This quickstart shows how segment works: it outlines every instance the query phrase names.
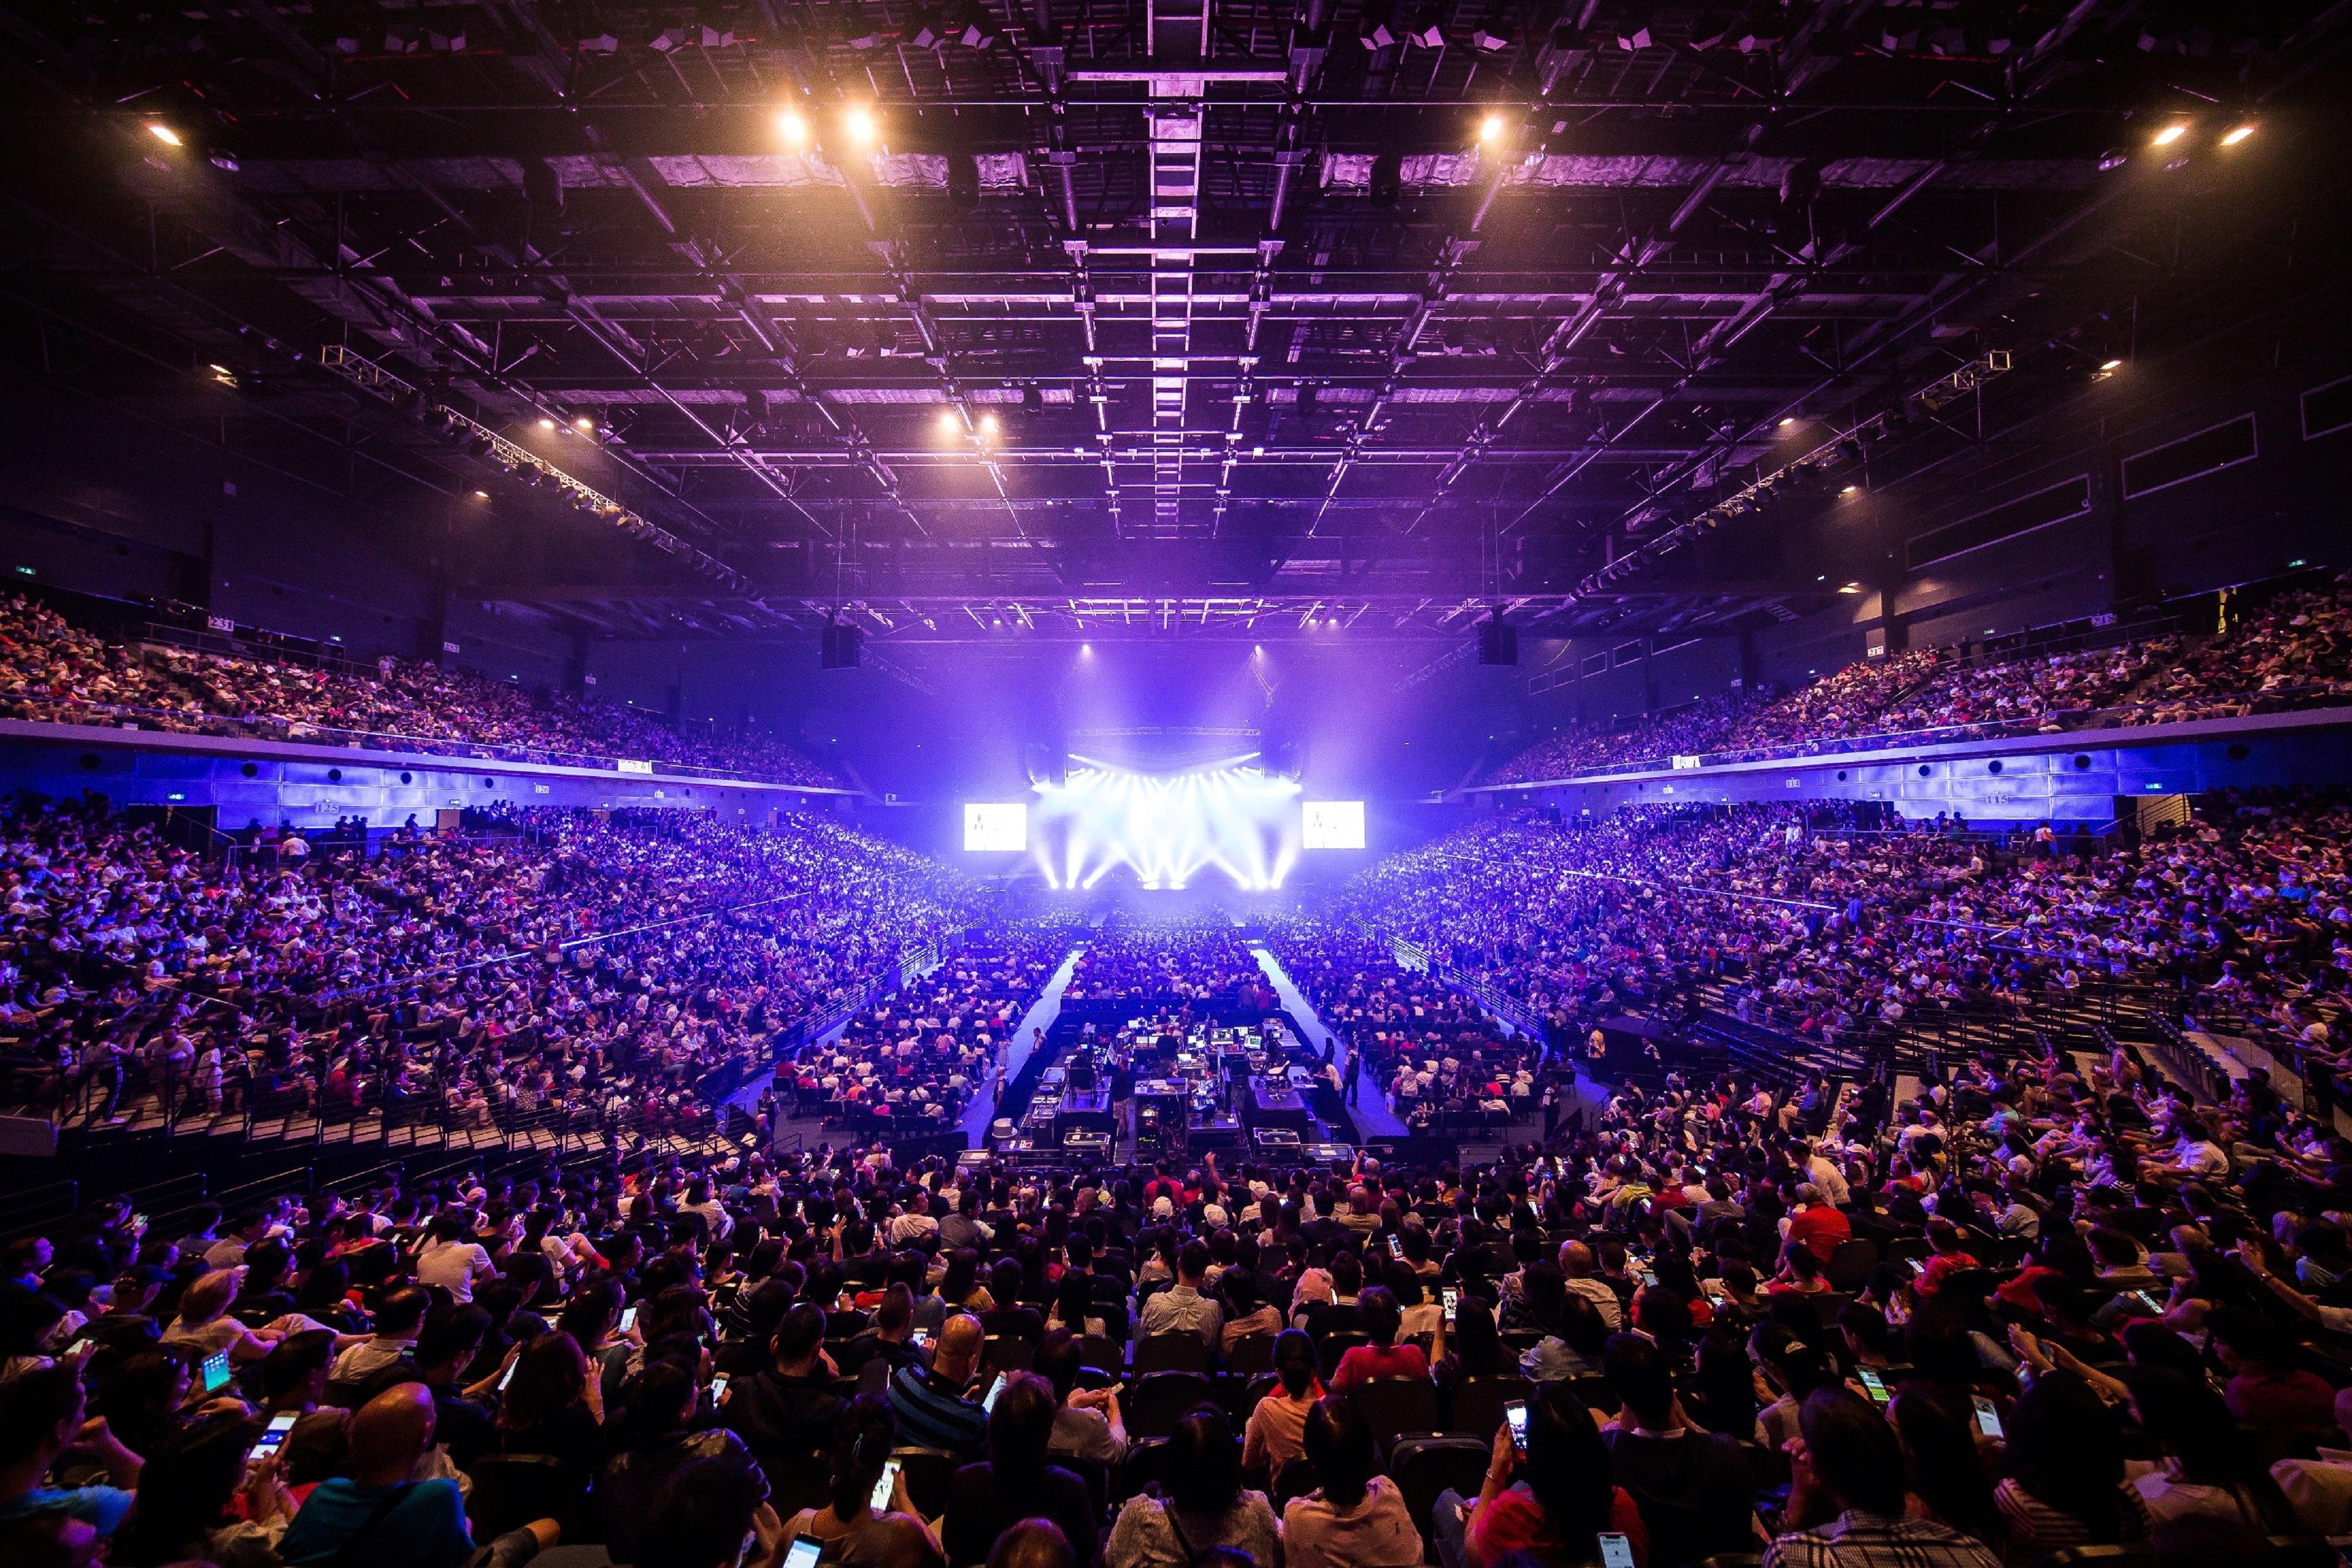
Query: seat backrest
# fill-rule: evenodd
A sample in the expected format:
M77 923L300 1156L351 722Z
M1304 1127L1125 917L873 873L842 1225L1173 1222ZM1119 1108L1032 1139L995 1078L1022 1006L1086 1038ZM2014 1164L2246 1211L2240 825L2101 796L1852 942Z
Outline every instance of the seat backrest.
M1415 1435L1402 1437L1393 1446L1388 1468L1424 1542L1433 1542L1433 1517L1438 1498L1449 1489L1466 1498L1475 1498L1491 1459L1491 1438L1485 1440L1451 1434L1439 1436Z
M1034 1365L1034 1349L1026 1340L1010 1336L991 1336L984 1339L981 1364L982 1371L1025 1371Z
M1176 1423L1202 1403L1213 1401L1213 1390L1205 1376L1195 1372L1169 1371L1147 1373L1133 1380L1122 1405L1127 1426L1131 1436L1164 1437L1171 1435Z
M1349 1388L1345 1394L1366 1419L1376 1438L1385 1444L1403 1433L1431 1433L1439 1429L1439 1411L1435 1385L1424 1377L1400 1376L1371 1378Z
M1139 1377L1160 1372L1204 1373L1208 1365L1206 1346L1196 1333L1162 1333L1135 1341L1132 1347L1134 1374Z
M1463 1379L1454 1388L1451 1411L1446 1419L1446 1430L1470 1434L1489 1442L1504 1423L1504 1405L1512 1401L1528 1401L1532 1396L1532 1386L1528 1379L1516 1375L1487 1374Z
M1825 1278L1834 1289L1845 1292L1858 1291L1867 1281L1878 1260L1878 1247L1869 1237L1856 1237L1839 1243L1824 1268Z
M1124 1360L1118 1345L1108 1337L1088 1335L1080 1341L1081 1366L1115 1373L1124 1370Z
M1253 1377L1272 1371L1275 1336L1266 1334L1253 1334L1236 1340L1225 1352L1226 1370L1239 1376Z

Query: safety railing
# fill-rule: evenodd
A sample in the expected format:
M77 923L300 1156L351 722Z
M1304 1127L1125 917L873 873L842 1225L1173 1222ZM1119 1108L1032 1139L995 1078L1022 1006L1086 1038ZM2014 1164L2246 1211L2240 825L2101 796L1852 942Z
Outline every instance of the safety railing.
M110 724L122 729L408 753L446 758L563 766L616 773L645 773L721 783L753 783L833 794L854 794L837 782L776 772L712 766L653 756L640 759L537 745L483 742L452 736L341 728L308 720L258 713L224 715L192 710L143 707L28 693L14 694L0 710L0 717L82 725Z
M2291 711L2352 703L2352 681L2326 681L2257 692L2221 693L2095 708L2053 710L2011 720L1980 721L1908 730L1861 732L1738 748L1720 748L1683 755L1684 766L1704 767L1745 763L1800 760L1880 750L1901 750L1944 743L2061 733ZM1583 766L1564 777L1598 778L1671 769L1676 758L1660 754ZM1554 781L1519 781L1521 787Z

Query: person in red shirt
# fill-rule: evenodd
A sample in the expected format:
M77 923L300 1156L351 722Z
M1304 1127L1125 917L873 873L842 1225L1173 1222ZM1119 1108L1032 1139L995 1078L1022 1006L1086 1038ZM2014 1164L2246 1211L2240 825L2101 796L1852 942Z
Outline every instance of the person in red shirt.
M2270 1323L2242 1308L2217 1306L2206 1319L2223 1366L2231 1373L2224 1395L2231 1413L2248 1425L2288 1437L2336 1431L2334 1388L2315 1374L2294 1365L2293 1349Z
M1402 1323L1402 1310L1393 1293L1384 1287L1369 1287L1360 1293L1357 1310L1371 1342L1348 1350L1339 1360L1328 1387L1335 1394L1373 1378L1397 1376L1415 1377L1426 1380L1430 1374L1425 1355L1418 1345L1395 1343Z
M1786 1240L1790 1243L1802 1243L1820 1262L1826 1263L1838 1246L1852 1237L1852 1226L1844 1214L1826 1203L1818 1186L1807 1182L1797 1188L1798 1207L1791 1216Z
M1958 1227L1947 1219L1937 1217L1928 1222L1927 1232L1932 1255L1926 1268L1914 1284L1915 1293L1922 1297L1932 1297L1939 1291L1947 1280L1955 1274L1981 1268L1980 1263L1966 1251Z

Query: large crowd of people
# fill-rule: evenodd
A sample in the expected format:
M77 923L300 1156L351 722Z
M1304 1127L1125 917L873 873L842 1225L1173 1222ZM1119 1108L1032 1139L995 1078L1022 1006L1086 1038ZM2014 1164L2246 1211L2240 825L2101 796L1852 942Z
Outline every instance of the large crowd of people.
M782 1059L776 1074L781 1093L788 1094L790 1113L840 1122L868 1137L887 1132L939 1132L956 1125L967 1106L1002 1082L1008 1051L1028 1006L1040 995L1076 942L1079 928L1066 919L993 924L974 932L969 942L845 1022L838 1034L809 1042ZM782 1098L767 1113L772 1124L787 1101Z
M1244 1003L1261 1005L1269 991L1262 970L1229 916L1219 910L1150 912L1115 910L1090 936L1065 994L1068 1001Z
M1494 770L1489 783L1528 783L1683 755L1819 750L1846 745L1860 737L2053 731L2069 727L2068 716L2097 713L2105 724L2133 726L2336 703L2352 686L2352 583L2340 579L2324 587L2284 590L2208 636L2169 632L2104 647L1966 658L1953 649L1916 649L1848 665L1793 689L1710 697L1623 721L1571 724L1532 743Z
M2352 1534L2352 1160L2328 1104L2255 1069L2214 1104L2128 1044L2094 1050L2060 1028L1951 1033L1953 1019L2162 1018L2262 1034L2308 1083L2344 1069L2352 953L2352 797L2317 789L2213 796L2146 834L1990 833L1863 805L1688 807L1496 817L1397 856L1257 931L1326 1026L1291 1057L1377 1088L1414 1133L1388 1156L1142 1160L1111 1151L932 1153L996 1093L1027 1009L1068 962L1067 1004L1192 1022L1276 1005L1248 935L1223 912L1012 921L960 873L819 815L732 826L710 813L515 812L446 831L273 836L234 855L189 851L95 796L0 811L0 1062L26 1099L94 1133L134 1115L436 1119L455 1129L536 1116L618 1132L568 1163L509 1152L408 1182L379 1173L231 1205L93 1197L59 1220L0 1226L0 1563L28 1568L1684 1568L1757 1558L1768 1568L2030 1568L2092 1545L2170 1565L2271 1560L2273 1538ZM2209 642L2150 670L2111 650L2039 667L2036 687L2067 702L2161 681L2177 698L2294 674L2280 649L2346 651L2326 595L2273 602L2235 654ZM1891 697L1857 675L1812 689L1808 726L2005 711L1919 656ZM1606 1045L1627 1018L1676 1030L1702 1016L1768 1026L1795 1044L1781 1071ZM163 665L99 643L68 686L115 701ZM712 1137L728 1100L753 1101L748 1130Z
M1538 1080L1548 1042L1503 1026L1466 994L1446 984L1424 963L1415 968L1400 960L1391 942L1352 923L1302 916L1270 921L1270 947L1323 1022L1348 1047L1349 1066L1342 1080L1352 1087L1360 1082L1354 1065L1369 1066L1396 1114L1415 1132L1439 1132L1522 1121L1536 1112L1540 1092Z
M466 1172L404 1187L392 1178L151 1217L109 1201L9 1245L0 1275L0 1562L248 1568L780 1567L798 1553L857 1568L1515 1568L1522 1563L1665 1568L1759 1557L1768 1568L2032 1565L2070 1548L2114 1545L2168 1565L2269 1560L2273 1540L2352 1531L2352 1468L2334 1447L2351 1412L2351 1144L2252 1078L2226 1105L2199 1105L2127 1049L2099 1059L2032 1051L1964 1061L1899 1105L1878 1085L1778 1095L1738 1075L1620 1085L1600 1113L1480 1163L998 1167L927 1158L903 1167L865 1142ZM1010 952L971 963L949 995L1027 968ZM1375 967L1370 953L1294 931L1290 950L1324 941L1333 973Z
M2343 851L2352 824L2340 792L2212 797L2189 822L2102 844L2041 829L2010 842L1937 822L1905 825L1863 807L1638 808L1599 819L1503 818L1381 861L1351 887L1346 915L1418 944L1449 967L1497 988L1548 1021L1555 1041L1580 1040L1612 1013L1666 1014L1706 1003L1811 1040L1856 1042L1951 1016L2021 1012L2103 989L2168 995L2190 1018L2262 1018L2303 1053L2334 1061L2346 1031L2346 984L2352 979L2352 873Z
M142 728L285 740L359 741L374 749L522 756L525 760L630 759L719 770L793 784L839 785L834 772L775 737L752 732L719 740L687 732L621 706L499 682L460 668L385 658L372 666L195 650L167 643L116 644L73 624L53 607L19 593L0 605L0 717L79 723L132 723Z
M0 1041L26 1100L96 1121L130 1113L141 1101L177 1113L348 1118L365 1111L477 1127L507 1111L665 1128L709 1127L712 1109L697 1086L722 1069L740 1080L803 1020L857 1000L908 953L926 949L976 918L976 887L921 856L814 816L785 815L772 826L730 826L696 813L519 813L504 833L395 832L313 853L299 831L234 861L179 848L93 797L76 803L21 803L0 817Z

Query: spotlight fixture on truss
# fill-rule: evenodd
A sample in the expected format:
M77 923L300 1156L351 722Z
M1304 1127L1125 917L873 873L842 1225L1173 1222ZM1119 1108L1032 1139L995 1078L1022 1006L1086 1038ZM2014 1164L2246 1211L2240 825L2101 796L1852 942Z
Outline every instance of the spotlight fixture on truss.
M320 363L325 369L395 407L415 407L468 452L486 457L534 489L550 489L571 501L580 510L598 516L738 593L754 594L752 582L688 542L662 529L544 458L446 405L428 404L417 388L392 372L340 344L328 344L320 350Z

